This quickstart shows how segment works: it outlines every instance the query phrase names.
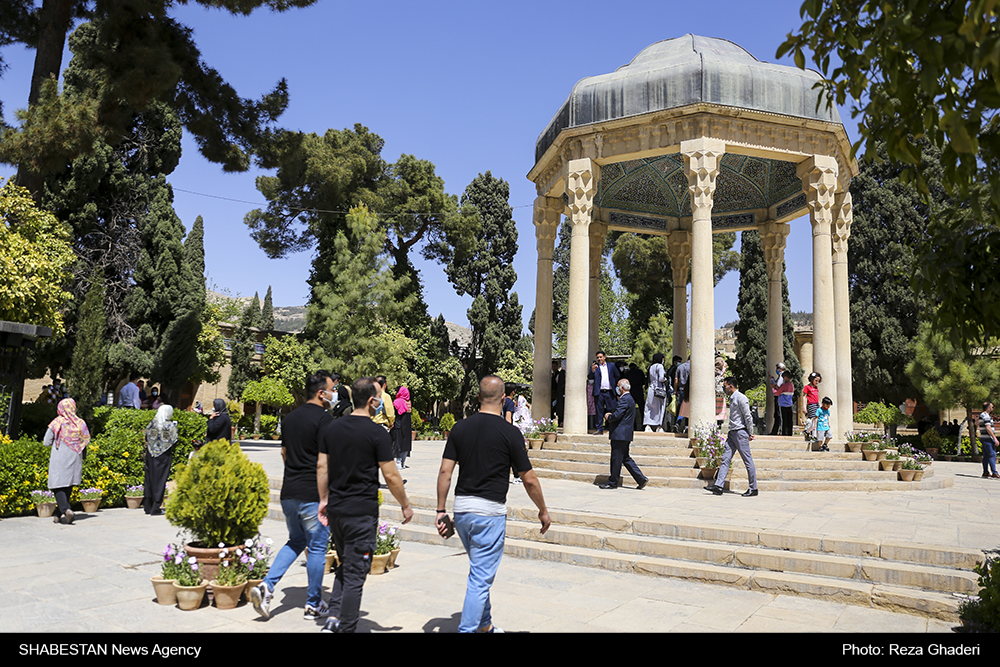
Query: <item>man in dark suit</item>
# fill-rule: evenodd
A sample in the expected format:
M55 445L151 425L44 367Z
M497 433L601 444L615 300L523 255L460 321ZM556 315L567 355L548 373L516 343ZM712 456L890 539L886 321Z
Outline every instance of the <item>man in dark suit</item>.
M604 434L604 415L614 410L615 402L614 390L620 379L620 375L615 365L607 363L606 356L601 350L596 353L597 365L588 374L588 380L594 380L593 393L596 412L595 417L596 435Z
M631 363L624 377L629 381L631 388L630 392L637 407L635 411L635 420L634 431L643 431L643 411L638 409L639 404L645 406L647 380L645 372L634 363Z
M601 489L614 489L618 487L621 470L623 463L641 490L648 482L648 478L644 476L638 466L629 454L629 447L633 437L634 418L636 409L636 404L629 392L630 384L627 378L619 381L617 386L619 398L614 413L608 413L604 415L609 427L609 432L611 444L611 460L609 480L600 486Z

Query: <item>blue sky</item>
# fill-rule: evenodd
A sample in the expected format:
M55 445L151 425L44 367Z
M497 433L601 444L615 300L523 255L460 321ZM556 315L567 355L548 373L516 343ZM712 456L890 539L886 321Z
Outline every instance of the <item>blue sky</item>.
M689 33L734 40L761 61L778 62L773 56L788 32L800 27L799 0L698 2L551 2L547 1L492 3L434 1L419 3L338 3L322 0L314 7L277 14L260 11L247 18L193 6L177 7L172 16L192 29L203 58L245 97L260 97L285 76L290 84L290 106L279 122L286 128L317 133L362 123L385 140L384 158L393 162L403 153L433 161L449 192L459 195L477 174L488 170L509 182L519 237L516 287L526 325L534 305L536 259L531 205L536 194L526 175L533 165L535 141L580 78L614 71L651 43ZM204 216L208 283L247 296L272 286L275 306L303 305L307 299L310 252L298 253L281 260L269 260L250 237L242 221L246 212L265 205L253 182L258 173L226 174L203 158L186 135L180 164L169 179L175 189L175 209L188 229L198 215ZM811 311L811 241L807 217L791 223L786 260L792 310ZM415 258L431 314L465 325L470 298L457 296L440 266ZM8 46L3 55L11 67L0 80L0 93L8 123L14 123L13 110L25 105L34 51ZM715 326L735 319L739 274L731 273L715 289ZM857 138L856 124L840 109L852 142ZM11 168L0 164L0 178L11 175Z

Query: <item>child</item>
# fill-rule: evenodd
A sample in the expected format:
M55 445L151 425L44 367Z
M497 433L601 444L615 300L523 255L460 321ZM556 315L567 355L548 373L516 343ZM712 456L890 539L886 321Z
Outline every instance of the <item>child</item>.
M816 427L815 418L816 412L819 406L819 399L818 386L821 381L820 373L812 372L808 377L808 383L803 390L803 394L806 398L806 413L807 419L805 431L805 439L807 442L815 438L814 434Z
M830 408L833 403L829 397L823 397L821 406L816 412L816 440L823 442L819 451L830 451L828 445L831 439L830 434Z

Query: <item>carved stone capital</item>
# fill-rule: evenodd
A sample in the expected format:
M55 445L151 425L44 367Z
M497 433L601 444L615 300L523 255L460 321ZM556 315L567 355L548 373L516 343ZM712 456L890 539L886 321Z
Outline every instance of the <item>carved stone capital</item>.
M779 223L775 221L768 221L760 226L759 231L761 244L766 264L766 268L769 281L775 281L780 282L783 273L784 255L787 237L790 231L789 223Z
M667 233L668 254L670 258L673 276L673 282L675 286L687 284L688 265L691 257L691 232L687 230L676 229Z
M853 219L853 208L852 197L849 190L836 195L834 207L834 223L832 233L834 259L835 263L847 262L848 240Z
M555 241L564 205L561 198L539 196L535 199L533 220L535 227L538 257L540 260L545 259L552 260Z
M725 152L725 145L723 141L704 138L681 142L681 151L683 155L691 194L691 202L693 217L698 218L706 215L710 216L716 179L719 169L719 159Z
M569 160L567 176L567 186L568 206L570 210L570 219L574 227L582 226L585 228L590 224L594 205L593 201L597 191L597 184L600 174L600 166L588 158Z
M810 210L814 233L829 233L833 218L833 207L838 184L838 167L837 162L833 157L816 155L797 165L797 172L802 181L804 190Z

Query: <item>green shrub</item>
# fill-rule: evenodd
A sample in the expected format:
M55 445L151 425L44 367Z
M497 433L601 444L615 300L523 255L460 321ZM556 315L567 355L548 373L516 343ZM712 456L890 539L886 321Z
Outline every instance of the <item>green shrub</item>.
M962 603L959 614L965 625L964 632L988 632L993 633L1000 632L1000 576L995 576L997 565L997 560L988 556L982 565L976 567L976 571L979 575L979 584L981 588L978 600L970 600Z
M439 427L442 432L446 431L450 431L454 426L456 422L454 415L451 413L445 413L441 418L439 423Z
M262 415L260 419L261 433L264 435L273 435L277 429L279 418L274 415Z
M155 415L155 411L148 411L102 407L96 409L94 418L87 424L93 438L85 451L80 488L95 487L104 490L103 507L124 506L125 486L144 483L144 431ZM30 499L31 490L48 488L48 464L50 452L40 441L24 437L18 441L0 446L0 516L12 516L30 512L34 509ZM175 477L178 469L185 464L192 449L191 442L194 438L204 439L207 421L205 417L196 413L177 411L173 414L178 423L179 440L173 451L171 478ZM80 501L75 489L70 499L72 503ZM43 404L25 404L51 408L56 407ZM44 437L46 422L41 432Z
M267 512L269 493L268 479L261 465L250 461L236 443L217 440L206 444L177 474L177 487L167 503L166 516L171 524L187 529L202 546L213 547L219 544L237 545L256 535L260 524Z
M27 403L22 405L19 436L30 438L41 442L44 438L48 425L57 415L57 408L56 404L38 403Z
M925 450L929 448L942 448L943 442L941 436L934 428L930 428L922 434L921 438L922 448Z

